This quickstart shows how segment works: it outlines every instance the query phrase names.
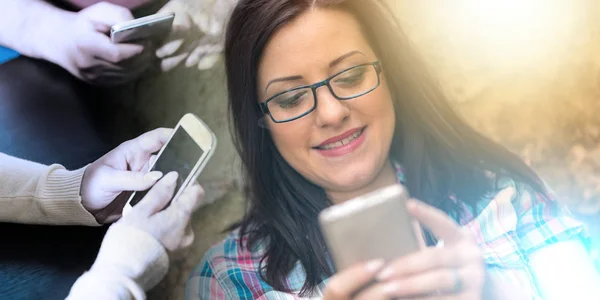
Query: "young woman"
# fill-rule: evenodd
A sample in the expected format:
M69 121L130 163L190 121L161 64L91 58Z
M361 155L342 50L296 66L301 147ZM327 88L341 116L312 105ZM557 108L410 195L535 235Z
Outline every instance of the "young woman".
M515 155L469 128L454 112L403 34L399 25L382 1L348 0L241 0L234 10L228 27L225 50L230 106L235 132L235 139L247 178L249 208L240 226L223 241L209 250L189 280L186 293L192 299L292 299L318 297L326 299L486 299L507 289L492 289L497 284L513 287L515 294L501 299L525 299L560 296L567 290L571 296L582 290L594 273L581 239L583 228L552 200L536 174ZM329 206L401 181L418 201L410 202L409 209L428 231L428 244L433 245L443 238L445 247L432 247L385 265L380 261L366 262L336 273L333 269L317 221L318 212ZM580 281L555 285L560 275L580 277ZM569 262L566 267L555 264L555 253L562 253ZM374 279L374 284L362 288Z

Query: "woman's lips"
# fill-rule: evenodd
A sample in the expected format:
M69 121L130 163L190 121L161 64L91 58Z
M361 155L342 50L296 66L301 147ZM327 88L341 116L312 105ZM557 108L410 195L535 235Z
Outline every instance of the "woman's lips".
M337 141L331 142L327 144L323 144L318 147L314 148L318 152L322 155L328 157L333 157L345 155L352 152L362 145L365 139L365 134L366 126L357 131L344 139L340 139ZM353 136L357 133L360 134L355 137ZM338 146L334 144L341 144Z

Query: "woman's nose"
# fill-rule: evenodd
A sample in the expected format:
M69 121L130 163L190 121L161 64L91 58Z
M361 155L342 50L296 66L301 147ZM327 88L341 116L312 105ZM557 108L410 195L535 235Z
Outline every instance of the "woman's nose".
M343 123L349 116L350 110L345 101L341 101L334 97L330 90L326 86L321 88L317 89L316 93L317 101L317 107L315 112L317 115L316 121L318 126L321 127L330 126L334 127L339 125Z

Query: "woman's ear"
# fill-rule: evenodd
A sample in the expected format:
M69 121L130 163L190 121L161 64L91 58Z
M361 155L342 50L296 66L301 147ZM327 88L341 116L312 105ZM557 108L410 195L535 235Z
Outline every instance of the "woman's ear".
M269 117L267 116L261 117L263 118L258 119L258 127L263 128L261 129L271 130L271 126L270 123L268 119Z
M269 130L270 130L270 128L267 120L267 116L266 116L259 118L258 122L258 126L264 129Z

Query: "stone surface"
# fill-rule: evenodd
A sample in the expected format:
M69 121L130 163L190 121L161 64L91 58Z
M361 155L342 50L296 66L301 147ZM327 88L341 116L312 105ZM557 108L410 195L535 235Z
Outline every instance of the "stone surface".
M599 95L600 45L598 21L599 4L592 1L481 1L469 0L443 1L421 1L404 0L392 2L415 45L423 52L458 111L476 128L529 161L565 204L577 211L593 216L600 210L600 119L596 116L600 108ZM213 69L201 71L181 68L163 76L150 75L115 97L134 98L137 116L150 128L161 126L173 126L185 112L195 112L215 130L219 140L218 151L200 179L211 196L209 200L221 199L200 210L194 217L196 241L185 257L173 260L171 269L165 280L149 294L149 299L183 299L183 286L191 270L209 246L223 238L222 230L241 217L243 210L238 184L237 162L227 127L225 79L221 60ZM207 28L218 28L220 23L211 24L209 13L213 1L188 1L196 22Z

